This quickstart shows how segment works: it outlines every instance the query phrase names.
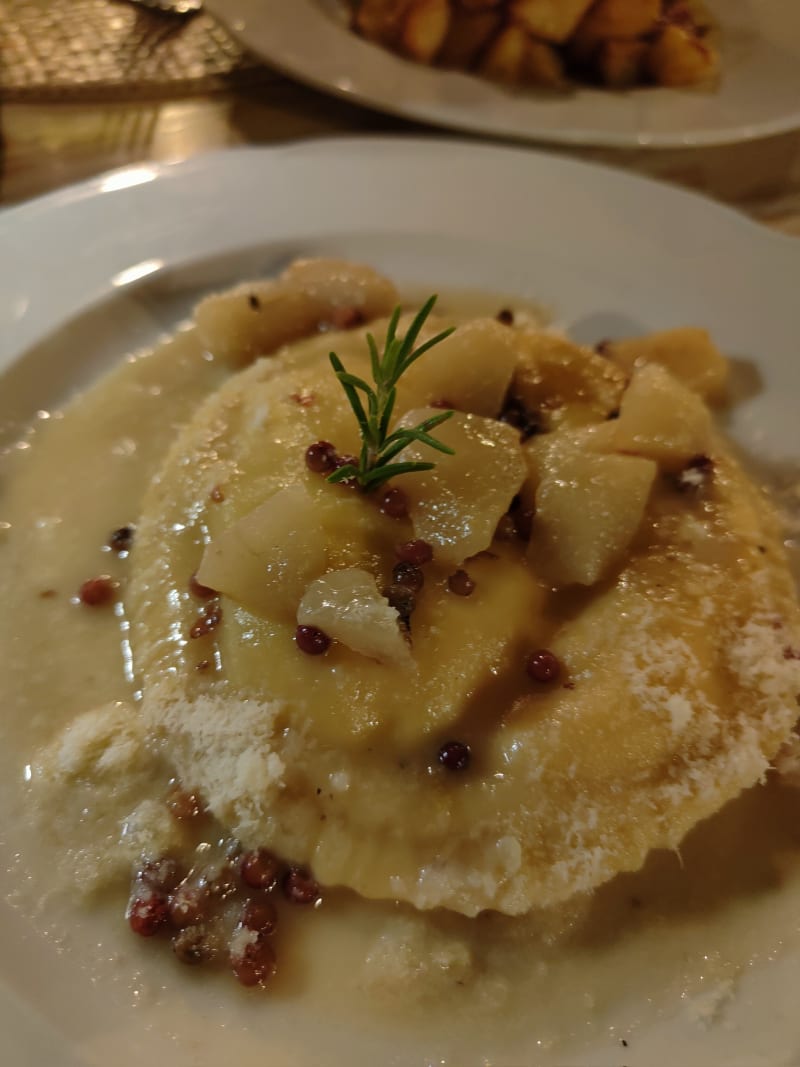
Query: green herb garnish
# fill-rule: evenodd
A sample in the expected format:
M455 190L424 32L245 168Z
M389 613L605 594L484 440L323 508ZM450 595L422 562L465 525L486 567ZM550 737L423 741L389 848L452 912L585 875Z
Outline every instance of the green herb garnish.
M430 431L452 417L454 411L448 410L429 418L412 428L399 428L388 434L389 425L395 404L397 383L406 370L427 351L450 335L454 328L448 328L414 349L415 342L436 301L437 296L431 296L417 314L403 337L395 335L402 310L396 306L388 325L383 353L379 353L374 337L367 334L374 387L362 379L349 373L335 353L331 352L329 358L359 424L362 441L358 464L343 465L326 479L335 483L354 478L362 488L369 490L398 475L432 469L436 464L429 462L391 462L412 441L419 441L440 452L453 456L454 450L430 435Z

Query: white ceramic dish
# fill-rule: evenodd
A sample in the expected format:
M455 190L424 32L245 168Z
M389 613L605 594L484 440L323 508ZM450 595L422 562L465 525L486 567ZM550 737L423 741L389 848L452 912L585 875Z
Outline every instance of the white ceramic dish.
M223 20L245 45L282 71L324 91L404 117L452 128L516 139L614 147L683 147L730 143L786 132L800 126L800 8L794 0L707 0L707 5L724 31L722 83L712 92L649 88L626 93L581 89L565 97L508 90L471 76L410 63L350 34L340 0L206 0L206 8Z
M55 405L98 370L174 326L200 291L278 267L295 254L330 252L367 260L400 280L490 289L541 301L581 339L697 321L710 327L724 350L756 363L764 385L742 405L732 428L746 446L780 459L799 456L796 280L800 271L800 244L758 228L737 214L693 195L609 170L524 151L448 142L373 139L308 143L287 148L214 154L171 166L129 168L0 213L0 436L9 436L38 409ZM133 1067L145 1061L202 1067L226 1056L243 1065L287 1062L288 1048L266 1046L257 1028L226 1031L224 1003L200 1011L189 988L151 989L136 979L135 1007L71 969L69 945L59 954L33 932L5 900L16 884L4 861L0 866L0 1023L5 1063L73 1067L110 1062ZM705 1031L671 1020L638 1038L634 1063L788 1063L799 1047L794 1005L800 958L790 952L772 964L763 959L743 980L736 1000L736 1024ZM349 1034L304 1026L291 1047L291 1063L362 1063L349 1055ZM371 1045L369 1062L408 1064L402 1049ZM619 1063L619 1043L599 1047L581 1063ZM58 330L61 344L37 345Z

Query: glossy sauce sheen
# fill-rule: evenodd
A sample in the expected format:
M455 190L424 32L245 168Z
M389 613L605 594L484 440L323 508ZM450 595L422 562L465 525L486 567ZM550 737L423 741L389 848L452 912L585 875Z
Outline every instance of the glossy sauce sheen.
M195 973L173 961L167 947L142 942L129 933L123 914L127 885L86 907L71 886L59 884L60 862L40 829L43 812L32 811L24 779L34 752L78 713L111 700L136 700L137 680L132 672L122 604L88 608L75 602L82 582L105 573L124 585L127 562L106 546L112 530L136 520L141 496L177 426L226 375L187 334L153 354L129 361L63 412L40 418L19 446L3 458L0 487L0 567L5 578L0 640L6 659L0 685L6 740L0 751L0 802L9 816L0 832L7 856L15 857L1 886L22 917L66 949L52 971L54 983L73 973L80 1004L101 1007L49 1012L95 1064L119 1047L115 1036L136 1033L130 1053L159 1052L180 1065L223 1055L241 1062L344 1063L559 1063L591 1054L591 1063L664 1062L666 1034L671 1057L685 1048L704 1063L723 1062L730 1051L787 1054L796 1035L791 1019L771 1020L768 1038L734 1034L730 1028L754 997L739 988L753 969L769 984L771 971L800 958L796 901L800 886L800 793L772 782L748 792L690 835L678 855L654 853L641 873L619 877L584 902L550 915L517 919L485 914L474 920L437 912L423 917L406 908L361 902L346 892L328 894L318 910L288 917L277 937L279 973L268 991L243 992L225 975ZM70 835L55 811L43 814L65 843ZM50 950L31 937L31 958L50 961ZM95 814L92 835L116 832Z

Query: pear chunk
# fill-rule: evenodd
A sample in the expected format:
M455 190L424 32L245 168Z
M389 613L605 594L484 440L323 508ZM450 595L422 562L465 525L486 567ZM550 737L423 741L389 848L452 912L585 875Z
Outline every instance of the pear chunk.
M513 330L492 319L481 318L459 326L448 338L436 345L408 369L399 386L399 409L439 403L457 410L493 418L498 415L519 359L517 336Z
M527 470L516 429L493 419L458 412L434 431L436 437L454 450L454 455L444 455L417 441L405 448L399 458L403 461L435 462L433 470L406 475L403 482L415 535L434 546L437 561L456 565L490 546L499 521L520 489ZM400 421L400 426L413 426L437 413L436 409L422 408L409 411Z
M225 293L210 295L200 302L195 312L195 320L201 341L214 356L236 367L242 367L260 356L272 354L284 345L315 333L321 328L343 328L389 314L399 300L394 285L371 268L327 259L310 259L296 262L276 281L261 281L243 284Z
M327 558L324 537L321 532L315 503L305 488L298 484L282 489L236 522L207 545L197 575L198 582L227 596L256 614L293 616L299 601L309 583L326 570Z
M359 568L347 568L328 572L311 583L304 593L297 610L298 624L317 627L355 652L380 662L404 665L412 662L409 647L400 631L398 613L379 592L374 576Z
M606 343L603 350L618 365L629 371L650 363L658 363L671 372L673 376L690 389L705 398L718 396L723 390L727 380L729 368L727 361L704 328L684 327Z
M563 426L578 426L605 418L618 406L626 381L626 374L612 362L564 337L539 331L524 333L526 357L515 374L511 394L520 400L529 411L537 413L545 429L551 430Z
M655 459L665 470L678 470L691 459L708 451L711 443L711 418L707 407L697 395L679 382L660 364L650 363L635 371L630 384L622 399L619 418L602 426L603 434L597 434L609 451L630 453Z
M533 536L529 548L529 555L542 577L559 586L572 584L593 585L605 575L616 561L621 560L641 524L647 502L657 471L657 464L651 460L628 456L604 455L552 450L548 458L548 466L538 485Z

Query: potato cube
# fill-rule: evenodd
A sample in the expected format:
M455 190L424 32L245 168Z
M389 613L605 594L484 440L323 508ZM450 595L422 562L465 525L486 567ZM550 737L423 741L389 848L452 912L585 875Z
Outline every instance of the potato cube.
M381 662L402 665L411 663L410 648L400 630L398 613L379 592L375 577L357 567L331 571L312 582L305 591L297 609L298 624L317 627L352 650L367 657Z
M485 9L465 10L456 9L453 13L447 35L438 56L437 61L442 66L466 70L473 66L500 26L502 15L490 7Z
M399 34L399 44L401 51L411 58L423 63L433 63L446 38L449 27L451 15L450 0L414 0L405 17Z
M481 75L491 80L517 85L521 80L529 36L521 26L509 25L496 36L484 53L477 69Z
M658 332L639 337L610 342L605 347L605 353L619 365L629 371L650 363L657 363L668 369L672 375L689 388L704 397L718 397L723 391L728 377L729 367L726 359L720 352L705 329L686 327Z
M662 0L596 0L583 19L576 31L576 39L600 41L611 38L635 38L651 32L658 24L661 16Z
M256 614L275 617L293 617L307 584L326 570L327 560L324 533L320 530L315 502L302 485L294 485L279 491L216 537L206 546L197 575L198 582L227 596Z
M517 333L491 318L473 320L458 327L452 335L431 349L407 371L400 384L397 410L428 405L449 406L461 411L494 418L499 414L513 374L520 358Z
M353 18L353 27L365 38L385 45L393 43L397 37L407 10L413 0L355 0L355 12Z
M694 457L708 452L711 444L711 419L709 411L701 399L678 381L660 364L650 363L635 371L630 384L622 399L619 418L600 427L605 447L612 451L644 456L655 460L667 470L678 470Z
M453 455L444 455L421 443L410 444L398 457L400 461L423 461L436 463L432 470L408 474L403 478L403 488L408 497L415 536L433 544L437 561L456 566L489 546L501 517L506 513L526 474L526 466L520 447L518 430L496 420L457 412L451 419L432 431L436 437L455 450ZM400 425L412 426L439 412L434 408L409 411L400 421Z
M647 64L651 76L657 84L669 87L693 86L713 81L719 73L719 58L714 49L691 30L675 24L666 26L650 47L647 57Z
M512 0L510 7L511 17L533 35L555 43L563 43L568 39L581 19L592 4L592 0Z
M645 69L645 61L648 50L647 42L637 40L626 40L614 39L601 42L594 55L593 61L596 75L601 83L609 88L626 89L642 82Z
M551 89L563 89L567 83L564 62L556 47L546 42L537 40L531 37L528 40L521 71L521 79L523 83Z
M529 557L538 574L544 579L558 585L592 585L605 576L614 564L622 560L642 522L651 488L657 472L657 465L651 460L628 456L582 454L576 451L552 450L549 457L549 465L538 486L534 530L529 547Z

